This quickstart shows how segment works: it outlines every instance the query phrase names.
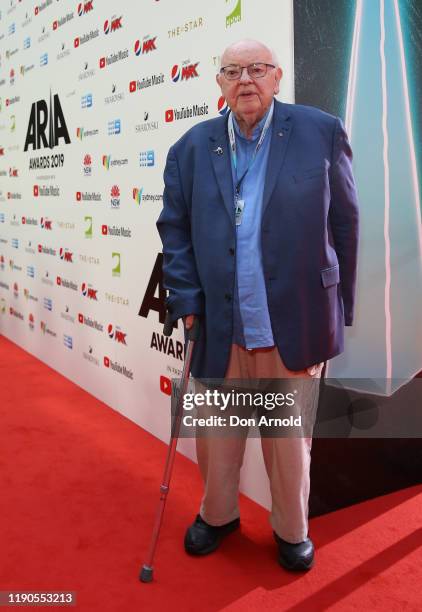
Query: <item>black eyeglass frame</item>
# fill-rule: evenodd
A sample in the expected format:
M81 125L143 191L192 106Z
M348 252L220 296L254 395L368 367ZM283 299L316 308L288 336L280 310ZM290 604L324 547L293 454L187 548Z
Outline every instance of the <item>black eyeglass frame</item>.
M262 78L266 76L268 72L268 68L276 68L275 65L263 62L256 62L246 66L242 66L235 64L231 64L220 68L220 73L228 80L239 80L243 74L243 70L246 68L249 76L254 79L258 78ZM255 66L266 66L266 71L261 77L252 76L249 71L250 67L251 68ZM240 75L235 78L228 78L225 72L226 68L240 68Z

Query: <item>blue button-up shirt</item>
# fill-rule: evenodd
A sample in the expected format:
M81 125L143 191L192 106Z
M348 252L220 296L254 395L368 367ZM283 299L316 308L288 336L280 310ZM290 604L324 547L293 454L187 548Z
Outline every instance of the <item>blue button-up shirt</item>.
M242 182L240 196L245 202L241 224L236 227L236 287L233 308L234 319L233 342L247 348L269 347L274 345L268 306L263 270L261 243L261 225L264 185L272 131L270 126L253 163ZM251 139L247 139L242 133L233 114L233 120L236 142L237 164L237 175L231 158L233 183L235 191L237 179L241 177L251 161L269 111L254 129Z

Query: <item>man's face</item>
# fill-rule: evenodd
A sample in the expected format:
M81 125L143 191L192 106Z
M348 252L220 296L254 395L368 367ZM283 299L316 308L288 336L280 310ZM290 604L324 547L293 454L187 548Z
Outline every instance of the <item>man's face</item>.
M228 81L223 74L219 73L216 78L224 97L235 116L245 121L252 120L258 122L268 109L275 94L279 93L279 84L282 74L281 68L268 68L265 76L258 79L252 79L244 69L239 80ZM274 64L271 54L266 48L254 43L247 43L227 49L223 55L220 66L236 65L245 67L251 64L261 62L269 64Z

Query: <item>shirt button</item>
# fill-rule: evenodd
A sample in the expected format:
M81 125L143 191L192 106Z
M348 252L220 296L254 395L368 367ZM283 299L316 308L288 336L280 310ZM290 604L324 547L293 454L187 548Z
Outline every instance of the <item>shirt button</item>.
M224 295L226 301L229 302L230 302L232 298L231 294L227 293L226 292L225 297Z

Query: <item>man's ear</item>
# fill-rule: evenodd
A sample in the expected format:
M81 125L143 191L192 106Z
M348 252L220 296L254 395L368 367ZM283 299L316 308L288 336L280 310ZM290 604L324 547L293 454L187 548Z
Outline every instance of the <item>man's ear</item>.
M281 68L279 67L277 67L275 71L275 85L274 94L278 94L280 90L280 82L282 78L283 74L283 72Z
M221 77L220 73L217 73L216 76L216 81L217 83L220 87L221 89Z

